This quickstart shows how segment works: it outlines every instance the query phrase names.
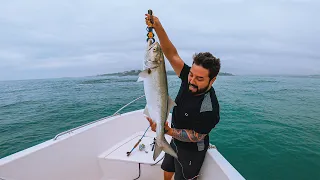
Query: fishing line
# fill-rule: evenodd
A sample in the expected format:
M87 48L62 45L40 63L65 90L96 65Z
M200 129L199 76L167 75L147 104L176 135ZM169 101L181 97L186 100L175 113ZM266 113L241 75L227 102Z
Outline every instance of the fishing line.
M178 158L176 159L180 165L182 169L182 174L184 179L189 180L191 180L200 176L201 175L197 175L190 179L187 179L185 176L183 166L181 162L180 162ZM178 155L178 149L174 141L174 139L172 139L172 141L175 147L177 155ZM152 166L157 165L155 164L159 163L163 158L164 160L165 154L162 158L155 163L150 166ZM175 124L171 123L173 127L175 126L173 125Z

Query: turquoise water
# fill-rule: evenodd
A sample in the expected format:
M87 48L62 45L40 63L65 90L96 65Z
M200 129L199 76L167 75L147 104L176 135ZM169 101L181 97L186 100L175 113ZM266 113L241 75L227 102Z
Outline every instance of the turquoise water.
M320 179L320 78L302 77L232 76L220 76L214 84L221 108L221 121L211 133L211 143L215 144L221 153L246 179ZM136 82L137 77L94 77L39 80L9 81L0 81L0 157L3 157L50 139L60 132L112 114L122 106L143 94L143 84ZM169 93L174 99L179 87L180 81L176 76L169 76ZM144 107L146 100L142 99L121 111L126 112Z

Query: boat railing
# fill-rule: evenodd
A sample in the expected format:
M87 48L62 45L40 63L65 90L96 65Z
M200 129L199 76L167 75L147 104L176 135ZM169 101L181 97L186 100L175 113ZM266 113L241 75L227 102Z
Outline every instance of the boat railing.
M56 135L53 139L53 140L57 140L57 138L63 135L71 133L76 130L81 128L95 123L101 121L115 116L120 115L120 111L134 102L140 99L146 95L143 95L139 97L130 102L123 106L119 109L113 114L110 116L99 119L85 124L71 129L60 133ZM0 180L2 180L1 177Z

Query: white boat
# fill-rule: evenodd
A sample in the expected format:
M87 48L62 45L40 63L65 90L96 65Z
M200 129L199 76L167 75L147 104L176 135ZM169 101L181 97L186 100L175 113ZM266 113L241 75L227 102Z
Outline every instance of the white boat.
M154 162L152 157L153 153L151 145L156 134L148 128L147 132L146 129L149 125L143 114L143 109L121 114L117 113L122 109L135 101L134 100L122 108L113 115L58 134L54 138L37 145L0 159L0 180L131 180L135 179L144 180L159 180L163 179L163 170L160 168L164 151ZM210 144L209 148L198 179L203 180L241 180L245 178L222 156L214 145ZM128 157L127 154L144 134L145 132L145 136L140 143L145 145L145 149L135 148ZM166 138L170 143L171 137L166 135ZM167 121L171 122L171 113Z

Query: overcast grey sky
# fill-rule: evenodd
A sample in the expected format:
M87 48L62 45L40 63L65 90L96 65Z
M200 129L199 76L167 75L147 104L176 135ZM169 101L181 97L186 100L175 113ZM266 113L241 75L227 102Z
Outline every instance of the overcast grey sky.
M184 61L190 65L192 61L192 56L195 52L209 51L221 59L222 67L221 71L237 74L320 74L320 20L320 3L312 0L264 0L260 1L232 0L197 1L175 0L142 1L126 0L111 1L101 0L45 0L11 0L9 1L1 1L0 12L0 80L84 76L135 69L141 69L146 41L146 26L144 20L144 15L150 7L160 20ZM167 67L171 69L167 60Z

